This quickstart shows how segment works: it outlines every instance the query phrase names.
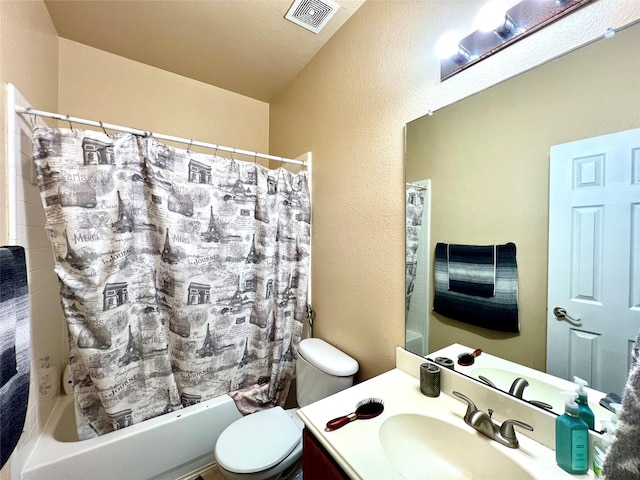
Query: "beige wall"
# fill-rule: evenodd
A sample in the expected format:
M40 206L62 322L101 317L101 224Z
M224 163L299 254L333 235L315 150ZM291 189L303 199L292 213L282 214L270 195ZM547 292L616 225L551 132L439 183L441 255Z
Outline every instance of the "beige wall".
M312 267L313 301L316 311L315 334L355 357L361 364L360 381L394 367L394 345L404 345L404 198L403 129L406 122L472 94L597 37L609 26L617 27L640 17L640 3L607 1L594 2L552 26L527 38L443 83L439 83L439 64L432 53L437 37L453 26L471 30L470 21L478 6L478 2L402 2L371 0L365 3L271 105L271 151L286 156L309 150L313 151L313 258Z
M4 167L6 158L4 150L5 128L5 83L12 83L20 86L23 95L46 108L55 110L57 106L58 70L58 54L57 35L43 2L26 2L7 0L0 2L0 79L3 83L0 98L1 113L0 118L0 132L3 148L0 163L0 171L5 179ZM0 237L4 242L7 238L5 209L0 210Z
M541 370L545 370L546 338L547 260L549 148L553 145L634 128L640 126L640 23L618 34L611 40L602 40L446 108L429 117L424 117L409 124L407 135L407 180L432 179L432 253L436 242L467 244L488 244L514 242L518 248L520 335L504 334L474 327L435 314L430 317L430 351L436 350L456 342L480 348L521 364Z
M0 246L8 243L24 245L27 255L29 286L32 317L37 317L50 308L52 300L57 308L58 299L49 295L51 289L45 285L50 279L53 263L50 248L43 248L43 243L47 241L43 226L43 209L34 202L39 201L37 189L18 177L8 178L7 173L5 98L5 84L9 82L18 86L25 97L45 109L57 110L58 70L58 50L57 35L43 2L0 1L0 83L2 87L0 98L0 214ZM12 456L0 472L0 479L5 480L18 478L23 465L47 418L54 400L40 400L35 370L32 362L30 394L25 430ZM33 327L32 358L37 359L44 355L38 352L52 353L50 360L55 366L59 361L58 351L62 336L60 328L55 336L49 339L43 328ZM18 199L18 205L11 206L23 212L18 221L18 231L9 232L7 222L7 199L5 193L9 182L25 192ZM46 318L57 322L55 316ZM49 345L54 345L54 351L50 350Z
M269 104L171 73L68 40L60 38L59 108L61 113L69 113L74 116L181 137L188 138L254 151L267 152L269 148Z

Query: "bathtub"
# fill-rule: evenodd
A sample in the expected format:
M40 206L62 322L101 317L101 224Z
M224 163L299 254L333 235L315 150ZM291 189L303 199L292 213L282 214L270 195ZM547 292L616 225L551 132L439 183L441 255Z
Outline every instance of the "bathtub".
M215 462L213 452L218 436L227 426L242 416L230 396L224 395L96 438L80 441L76 436L73 396L67 395L59 398L47 423L22 471L22 480L176 480Z

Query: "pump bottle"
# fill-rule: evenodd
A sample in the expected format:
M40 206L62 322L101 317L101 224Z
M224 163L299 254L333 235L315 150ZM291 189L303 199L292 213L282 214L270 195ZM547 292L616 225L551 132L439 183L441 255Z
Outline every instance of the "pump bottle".
M571 474L585 474L588 470L588 459L589 455L588 446L588 427L586 423L579 418L579 411L578 404L574 401L578 394L575 392L561 392L569 397L565 403L565 413L557 417L555 422L556 438L556 459L557 463L562 469Z
M574 376L574 381L578 386L576 391L578 395L576 402L579 408L579 416L587 425L590 429L594 429L595 421L595 417L593 412L589 406L588 401L588 397L587 393L584 388L584 387L588 385L588 382L579 377Z

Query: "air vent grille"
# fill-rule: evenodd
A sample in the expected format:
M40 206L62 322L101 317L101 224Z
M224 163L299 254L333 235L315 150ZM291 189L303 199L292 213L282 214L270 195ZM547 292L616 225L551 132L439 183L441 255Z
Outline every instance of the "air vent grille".
M327 0L295 0L285 17L287 19L315 33L319 33L339 8L337 4Z

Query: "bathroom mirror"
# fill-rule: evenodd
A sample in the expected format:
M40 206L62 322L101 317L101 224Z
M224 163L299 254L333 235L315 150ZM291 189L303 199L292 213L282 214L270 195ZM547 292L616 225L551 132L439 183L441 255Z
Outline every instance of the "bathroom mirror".
M422 354L457 343L477 348L515 363L544 372L546 367L548 223L549 213L549 152L551 146L640 127L640 24L635 24L617 32L613 38L599 40L435 112L408 123L406 129L406 182L425 189L427 202L422 218L428 220L423 226L430 238L419 253L416 266L407 264L407 284L414 282L413 294L407 302L407 349L415 353L420 338L429 337ZM428 266L437 242L477 245L489 245L513 242L517 248L520 333L505 333L484 329L446 318L432 312L433 298L433 268ZM414 228L406 243L418 242ZM412 305L419 306L423 295L423 312L412 311ZM406 197L413 206L417 198L414 192ZM427 319L428 325L419 325L419 319Z

